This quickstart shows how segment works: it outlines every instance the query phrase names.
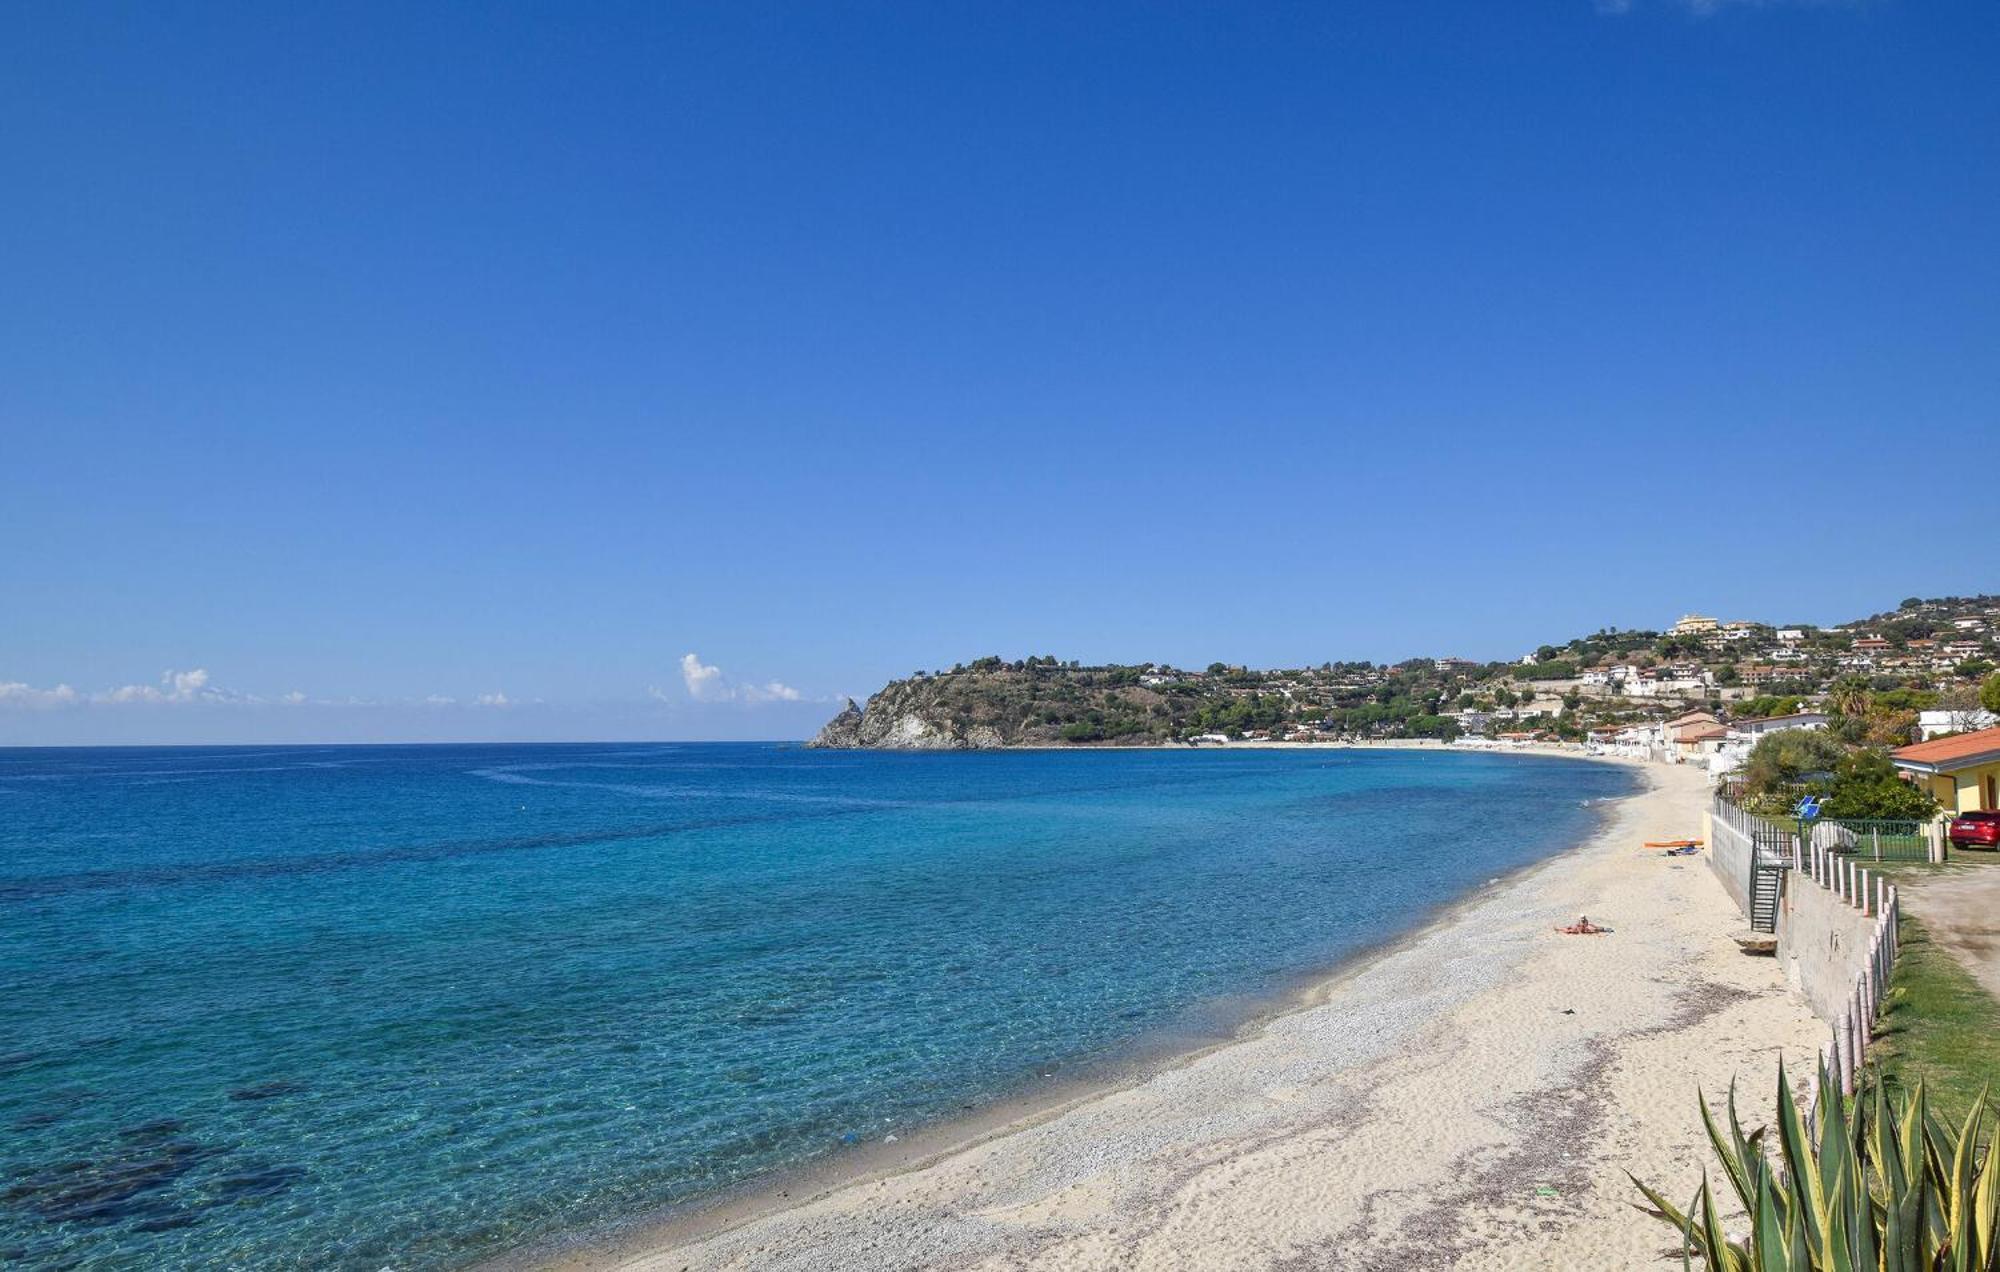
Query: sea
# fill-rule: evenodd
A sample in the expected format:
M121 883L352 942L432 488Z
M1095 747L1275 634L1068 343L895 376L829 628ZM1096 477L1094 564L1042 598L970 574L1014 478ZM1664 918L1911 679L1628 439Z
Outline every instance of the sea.
M450 1269L605 1235L801 1167L838 1170L840 1156L1127 1062L1161 1040L1213 1036L1246 1009L1398 937L1506 874L1577 844L1636 779L1613 765L1486 753L1321 750L828 752L787 744L633 744L0 750L0 1262L35 1268Z

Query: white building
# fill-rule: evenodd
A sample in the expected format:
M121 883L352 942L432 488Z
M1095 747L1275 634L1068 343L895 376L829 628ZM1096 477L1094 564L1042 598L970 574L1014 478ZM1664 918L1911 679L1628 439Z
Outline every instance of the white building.
M1753 740L1770 733L1801 729L1816 730L1826 728L1831 720L1826 714L1817 712L1798 712L1787 715L1735 721L1730 726L1732 732Z
M1928 741L1943 735L1975 731L2000 725L2000 716L1981 707L1967 710L1936 709L1920 711L1918 724L1919 741Z

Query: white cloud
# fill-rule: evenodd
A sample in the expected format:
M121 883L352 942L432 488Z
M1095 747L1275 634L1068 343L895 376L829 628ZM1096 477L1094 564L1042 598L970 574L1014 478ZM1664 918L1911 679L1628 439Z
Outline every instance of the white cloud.
M722 681L722 673L719 667L703 664L695 653L689 652L681 658L681 671L688 695L698 701L726 700L734 695Z
M159 685L126 685L93 697L97 701L117 704L132 703L179 704L198 702L257 702L256 698L225 690L210 683L210 675L206 669L197 668L189 671L166 670L162 675Z
M215 704L261 705L271 700L215 686L207 669L198 668L190 670L166 670L157 684L129 684L95 693L81 693L66 683L45 690L17 681L0 682L0 707L41 707ZM277 701L296 704L306 700L303 694L295 692Z
M775 680L760 685L735 683L726 677L721 668L703 663L697 654L691 652L681 658L680 665L687 696L699 702L739 702L751 704L784 701L802 701L803 697L798 690ZM649 687L648 694L659 701L671 701L670 697L657 687Z
M457 705L457 701L454 697L438 694L431 694L422 699L423 705L438 707Z
M512 705L510 699L502 692L479 694L474 700L475 705L486 707L496 707L503 708Z
M51 689L38 689L23 682L0 682L0 706L34 708L44 708L70 706L82 700L81 696L68 684L59 684Z
M308 701L307 696L302 691L294 690L282 696L278 701L285 705L302 705Z

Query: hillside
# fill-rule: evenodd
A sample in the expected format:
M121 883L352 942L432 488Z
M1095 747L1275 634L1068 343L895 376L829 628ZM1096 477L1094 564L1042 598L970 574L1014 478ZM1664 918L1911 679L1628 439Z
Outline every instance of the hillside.
M1873 727L1888 736L1914 722L1914 711L1964 699L1995 666L2000 596L1907 599L1898 609L1828 628L1686 617L1665 631L1609 629L1540 648L1516 661L1479 663L1453 657L1415 658L1396 664L1326 663L1314 668L1255 670L1216 663L1199 672L1155 664L1085 666L1044 656L1008 662L996 656L891 682L859 708L852 702L812 740L814 747L965 749L1019 746L1142 745L1191 740L1204 735L1285 740L1461 736L1500 732L1579 739L1588 728L1658 716L1694 706L1743 715L1770 714L1843 694L1850 704L1866 696L1879 716Z

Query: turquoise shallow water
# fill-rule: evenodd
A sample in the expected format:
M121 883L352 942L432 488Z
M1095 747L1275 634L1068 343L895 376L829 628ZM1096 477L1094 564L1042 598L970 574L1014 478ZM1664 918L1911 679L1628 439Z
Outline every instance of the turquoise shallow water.
M1215 1000L1262 993L1388 937L1495 876L1573 844L1632 778L1605 765L1490 755L1326 752L818 753L778 744L0 751L0 1259L47 1267L444 1268L691 1199L1106 1062L1153 1032L1183 1028Z

